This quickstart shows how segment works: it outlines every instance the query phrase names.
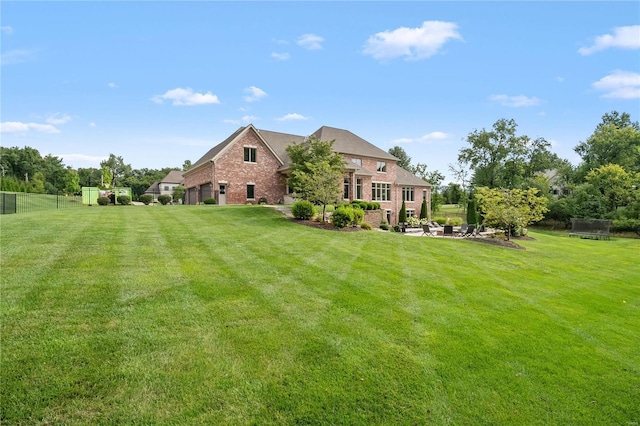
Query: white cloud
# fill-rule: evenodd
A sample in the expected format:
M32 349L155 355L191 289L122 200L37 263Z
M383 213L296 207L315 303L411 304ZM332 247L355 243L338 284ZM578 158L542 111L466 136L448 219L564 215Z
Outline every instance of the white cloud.
M543 101L536 97L529 97L522 95L514 96L510 96L502 94L498 95L491 95L489 99L493 102L497 103L503 106L512 107L527 107L540 105Z
M640 73L619 70L615 70L610 74L593 83L592 86L597 90L606 92L601 96L604 98L629 99L636 99L640 98Z
M451 137L451 135L447 133L438 131L434 131L417 138L402 138L394 139L391 143L400 144L407 144L416 142L417 143L424 142L428 142L436 140L443 140L447 139Z
M297 43L300 46L309 50L318 50L323 48L321 44L324 40L324 38L315 34L304 34L298 38Z
M241 120L246 123L250 123L254 121L258 120L258 117L257 117L250 115L245 115L247 116L243 116Z
M224 119L223 121L224 123L235 124L240 124L241 122L241 120L231 119Z
M263 91L263 90L259 88L254 86L250 86L250 87L244 89L244 92L250 94L243 99L247 102L254 102L258 101L267 96L267 93Z
M10 26L0 26L2 33L6 34L4 35L9 35L13 34L13 28Z
M45 121L49 124L56 125L64 124L70 121L71 120L71 116L61 113L56 113L48 116Z
M95 122L90 122L89 125L91 127L96 127L96 126Z
M118 87L117 84L113 82L110 82L106 85L108 85L108 87L114 89L112 88L116 88Z
M161 105L165 100L170 100L174 106L186 106L210 104L220 104L218 97L210 92L204 93L194 93L191 88L176 88L168 91L162 95L156 95L150 100Z
M61 132L56 127L50 124L42 124L30 122L29 123L21 122L4 122L0 124L0 133L14 134L17 133L27 133L31 130L34 130L40 132L52 134L56 134Z
M308 120L309 118L297 113L289 113L279 118L275 118L275 120L280 121L300 120Z
M401 27L391 31L383 31L369 37L363 48L362 53L366 55L371 55L374 59L381 60L386 60L404 56L406 60L418 60L427 58L437 53L447 41L453 39L464 40L459 32L457 24L451 22L435 21L424 21L421 27L413 28Z
M607 34L596 37L592 46L588 47L582 47L577 51L582 55L589 55L596 52L610 48L635 49L640 49L640 25L635 25L633 26L626 26L613 28L613 34Z
M32 59L33 55L31 51L26 50L22 50L16 49L18 50L10 50L4 53L0 56L0 60L2 65L9 65L21 63L26 62Z
M291 58L290 57L289 53L285 52L281 53L273 52L271 53L271 57L277 60L284 61L285 61Z

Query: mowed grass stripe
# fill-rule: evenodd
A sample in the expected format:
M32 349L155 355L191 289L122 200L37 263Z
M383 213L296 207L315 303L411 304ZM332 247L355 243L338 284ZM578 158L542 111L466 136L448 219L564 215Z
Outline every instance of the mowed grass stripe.
M525 241L528 251L511 250L467 241L420 238L378 232L338 233L299 226L262 207L171 206L80 209L55 219L123 228L97 235L101 250L89 248L90 257L118 262L123 269L101 261L92 269L94 289L81 291L80 275L62 286L63 276L90 264L80 255L59 263L49 285L80 294L58 299L58 307L72 314L68 320L58 315L55 323L44 321L51 306L41 305L42 315L17 319L50 332L39 337L3 323L3 402L1 417L9 423L137 424L292 424L296 423L363 424L521 424L620 423L637 417L639 355L630 350L639 339L638 293L635 260L637 240L585 241L535 232L536 241ZM8 347L12 357L26 360L4 369L4 341L16 337L34 347L43 338L47 354L30 360L17 345ZM47 221L35 214L29 220L41 230L22 229L13 217L9 222L26 239L48 239ZM27 373L46 362L59 380L48 387ZM5 395L27 388L48 398L23 404ZM24 311L24 300L12 294L19 290L12 287L10 298L2 297L2 310ZM26 250L1 239L1 249L28 259ZM64 349L79 342L79 350L67 354ZM84 337L76 328L82 323L87 330ZM596 259L583 268L584 259ZM95 315L85 312L93 306Z

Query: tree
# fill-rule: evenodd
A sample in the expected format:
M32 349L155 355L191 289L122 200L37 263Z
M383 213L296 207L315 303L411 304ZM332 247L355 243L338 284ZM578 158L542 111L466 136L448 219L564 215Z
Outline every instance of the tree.
M610 114L605 114L592 135L585 141L578 144L574 149L581 157L583 163L579 166L578 173L579 177L585 177L590 170L609 164L617 164L632 172L640 172L640 127L637 122L631 122L628 114L624 113L620 115L615 111Z
M489 226L504 230L506 238L508 241L513 230L524 230L528 224L542 220L546 211L547 200L546 197L537 195L538 191L535 187L524 190L520 189L494 188L480 187L476 189L476 196L480 209L484 215L484 221Z
M405 151L402 147L398 146L395 146L387 151L390 152L388 153L398 158L397 165L402 168L406 170L411 170L411 158Z
M628 205L634 198L635 189L632 184L634 180L632 175L626 172L624 168L616 164L609 164L600 167L589 172L586 177L586 182L592 185L594 189L600 193L607 201L607 207L610 212L615 211L617 207Z
M432 212L436 212L440 206L444 204L444 197L438 192L444 179L444 175L438 171L428 172L424 171L426 176L422 179L431 184L431 206Z
M67 167L63 182L64 182L64 187L63 189L66 194L74 194L80 192L80 181L78 173L73 169L71 167Z
M192 166L192 164L190 160L185 160L182 167L182 171L186 171L190 169Z
M183 198L186 190L185 190L184 186L175 186L172 192L172 195L173 201L177 203L181 201Z
M404 199L399 213L399 223L403 223L407 221L406 205Z
M119 182L123 182L127 177L131 175L132 169L130 165L124 163L123 157L119 156L117 158L114 154L110 153L108 160L103 160L100 164L105 180L104 184L114 187Z
M550 167L556 158L549 150L550 144L543 138L532 140L527 135L516 135L517 125L514 120L501 119L494 123L492 130L475 130L467 136L467 141L471 146L467 148L463 148L459 151L458 162L464 164L468 164L474 172L472 180L478 186L515 188L522 186L525 180L533 175Z
M466 220L468 224L477 224L478 222L477 208L476 204L476 200L472 198L468 202L466 214Z
M299 144L295 142L286 147L290 160L291 171L287 180L288 185L292 188L297 197L323 206L322 221L325 220L326 205L337 201L342 193L342 186L345 167L344 159L342 155L333 151L333 141L322 141L312 135L306 142Z

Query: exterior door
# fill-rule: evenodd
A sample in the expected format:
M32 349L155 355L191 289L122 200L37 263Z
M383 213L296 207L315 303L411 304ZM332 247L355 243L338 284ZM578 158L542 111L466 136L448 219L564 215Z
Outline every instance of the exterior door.
M226 184L220 184L219 187L219 198L218 203L221 205L225 205L226 203Z

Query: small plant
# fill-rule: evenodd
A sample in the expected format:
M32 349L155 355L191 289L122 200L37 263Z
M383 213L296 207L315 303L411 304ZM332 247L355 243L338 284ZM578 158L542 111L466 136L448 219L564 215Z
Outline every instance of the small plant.
M139 201L145 204L146 205L148 205L153 202L153 195L149 194L144 194L139 197Z
M368 223L366 222L362 222L364 223L361 223L360 227L365 230L372 230L372 226Z
M131 203L131 197L126 195L121 195L117 197L117 200L118 204L125 205L130 205Z
M294 203L292 207L292 213L294 218L302 220L308 220L312 218L315 214L315 210L313 205L310 201L302 200Z
M102 206L105 206L109 204L110 200L108 197L100 197L97 199L97 203Z
M203 200L203 203L206 205L212 205L216 204L216 200L213 198L207 198Z
M438 216L439 217L435 217L431 220L441 225L447 224L447 219L446 217L442 217Z
M171 203L172 197L169 195L160 195L159 197L158 195L158 201L163 205L167 205L170 201Z
M389 230L389 224L388 224L385 222L381 222L379 227L381 228L379 229L385 230Z

